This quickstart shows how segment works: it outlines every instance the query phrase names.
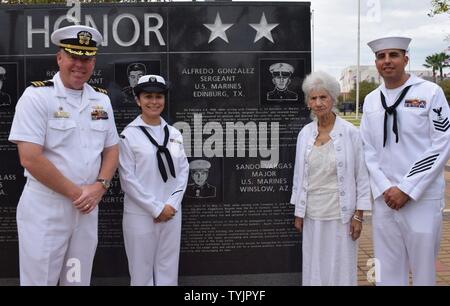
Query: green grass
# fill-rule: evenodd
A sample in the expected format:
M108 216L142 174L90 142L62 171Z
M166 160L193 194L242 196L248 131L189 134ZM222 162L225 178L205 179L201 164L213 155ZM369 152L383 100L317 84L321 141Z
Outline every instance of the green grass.
M355 113L347 113L344 117L344 114L343 113L339 113L339 116L345 120L349 122L358 127L359 127L361 119L361 115L360 113L357 119Z

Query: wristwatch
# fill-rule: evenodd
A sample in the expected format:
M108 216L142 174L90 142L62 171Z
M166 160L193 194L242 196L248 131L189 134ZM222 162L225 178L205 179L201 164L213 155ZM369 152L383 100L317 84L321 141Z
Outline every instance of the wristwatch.
M111 181L106 179L102 179L100 178L96 180L96 181L101 183L103 188L106 190L108 190L111 184Z

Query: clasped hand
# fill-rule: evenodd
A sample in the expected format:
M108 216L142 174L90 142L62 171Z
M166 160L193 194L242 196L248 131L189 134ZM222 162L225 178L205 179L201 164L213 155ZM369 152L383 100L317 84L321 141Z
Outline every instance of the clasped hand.
M81 186L81 193L79 197L72 203L80 212L84 214L88 214L95 209L98 204L101 200L105 190L100 184L94 183L95 184L85 185Z
M389 187L383 194L385 203L392 209L397 210L401 209L410 199L410 198L407 194L402 191L397 187Z

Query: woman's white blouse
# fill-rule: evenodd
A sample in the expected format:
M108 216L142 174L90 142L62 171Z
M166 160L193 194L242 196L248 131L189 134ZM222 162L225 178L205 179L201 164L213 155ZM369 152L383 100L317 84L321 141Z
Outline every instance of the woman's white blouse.
M316 146L314 145L308 159L310 165L308 173L308 183L306 210L306 216L315 220L333 220L340 219L337 172L336 158L331 139L329 142L321 146Z

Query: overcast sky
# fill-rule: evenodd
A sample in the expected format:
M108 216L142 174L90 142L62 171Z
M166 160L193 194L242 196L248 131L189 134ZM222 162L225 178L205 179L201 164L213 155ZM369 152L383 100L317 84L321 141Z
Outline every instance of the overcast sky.
M372 65L375 58L367 45L368 41L384 36L394 35L412 37L410 48L411 70L422 70L427 68L422 66L427 55L443 51L450 46L450 41L445 41L446 36L450 35L450 14L431 17L427 15L431 7L430 0L361 0L361 65ZM357 17L358 11L357 0L312 0L311 5L314 12L314 28L315 70L327 70L337 77L341 74L342 69L357 62Z
M367 45L367 41L389 35L412 37L410 48L411 70L424 70L423 64L427 56L437 52L441 52L450 46L450 41L445 41L446 36L450 34L450 14L440 15L433 17L427 17L431 7L431 0L360 0L361 6L361 65L373 65L374 57ZM344 67L357 64L357 32L358 0L311 0L311 7L314 11L314 56L315 70L324 70L339 78ZM450 73L450 69L446 68L446 72Z

